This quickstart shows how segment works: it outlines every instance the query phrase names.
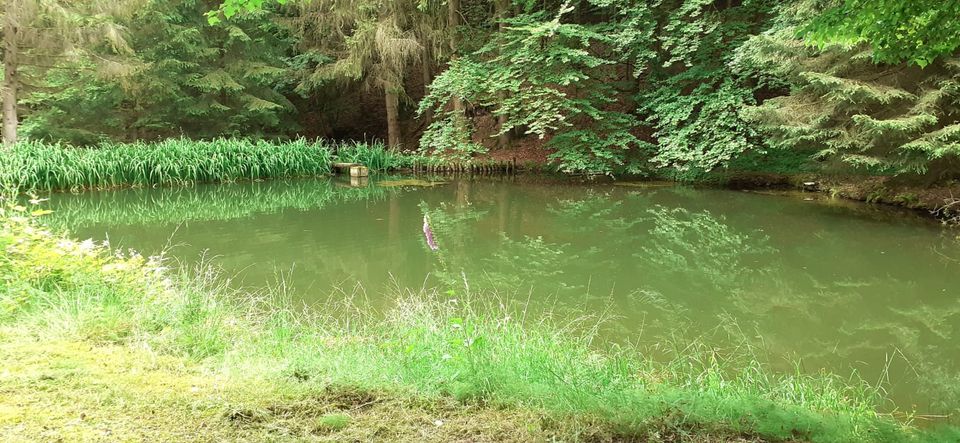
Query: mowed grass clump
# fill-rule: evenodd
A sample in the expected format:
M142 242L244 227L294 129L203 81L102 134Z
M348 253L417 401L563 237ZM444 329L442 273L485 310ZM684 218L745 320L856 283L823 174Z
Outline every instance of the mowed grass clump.
M253 141L242 139L219 139L207 141L198 141L183 139L169 139L155 143L104 144L97 147L85 148L31 141L24 142L3 153L4 160L0 165L0 184L23 190L67 190L72 189L224 182L281 177L322 175L329 173L332 153L330 146L323 142L309 142L303 139L284 142Z
M679 345L669 362L646 359L641 348L595 344L589 319L560 320L545 316L533 318L499 303L495 293L465 294L454 299L440 291L396 289L396 306L382 316L346 303L333 303L320 309L300 310L266 296L231 290L209 267L174 274L159 261L135 256L118 256L90 242L77 242L42 231L23 208L6 208L0 224L0 325L46 341L71 339L106 345L148 349L201 365L225 385L245 385L254 381L310 398L309 393L344 388L356 393L351 411L359 411L386 395L437 404L452 401L467 405L485 405L524 416L534 413L566 430L576 429L603 440L622 438L709 441L745 438L750 440L836 442L948 441L959 436L952 428L926 432L877 414L877 391L864 384L829 375L773 374L749 355L724 353L696 344ZM314 419L306 426L326 432L357 431L358 424L347 422L342 430ZM560 434L555 439L572 440L582 434ZM442 427L442 419L422 426ZM261 415L242 413L238 417L257 417Z

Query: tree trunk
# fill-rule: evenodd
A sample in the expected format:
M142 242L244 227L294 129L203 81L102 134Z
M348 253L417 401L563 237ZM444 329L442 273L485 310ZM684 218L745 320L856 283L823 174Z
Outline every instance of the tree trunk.
M17 93L19 88L18 61L18 53L17 30L12 11L7 11L5 17L3 41L4 47L4 77L2 87L2 121L3 143L4 147L9 147L16 143L18 122L17 109Z
M387 117L388 135L388 147L395 148L400 145L400 131L398 118L399 98L396 92L395 88L391 83L385 86L385 104Z
M497 118L499 128L501 132L498 136L498 147L502 149L508 147L510 143L510 131L503 131L503 129L507 124L508 117L505 115L499 115ZM502 91L498 93L498 98L502 104L506 98L506 93Z
M457 30L460 24L460 0L448 0L448 27L450 31L450 40L451 58L455 57L459 44Z
M432 82L432 71L431 52L428 46L425 45L421 55L422 79L424 86L424 96L429 95L429 87ZM423 115L424 120L428 126L433 120L433 107L428 107Z
M509 131L503 131L503 128L507 125L508 117L505 115L499 115L497 119L499 128L501 132L498 137L498 147L502 149L507 147L510 142L510 135ZM502 33L505 32L506 25L503 20L507 17L509 5L506 0L497 0L496 5L497 9L496 13L500 22L498 32ZM505 90L498 93L498 99L502 105L507 98Z
M460 0L448 0L448 27L450 30L450 38L451 62L457 60L457 53L459 42L457 31L460 24ZM453 108L458 114L462 114L464 110L464 106L460 97L453 97Z

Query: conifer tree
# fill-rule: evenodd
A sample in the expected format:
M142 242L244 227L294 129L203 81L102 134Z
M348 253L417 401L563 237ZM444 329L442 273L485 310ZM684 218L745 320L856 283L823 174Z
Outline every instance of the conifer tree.
M442 37L442 24L437 18L440 5L431 1L417 2L398 0L319 0L298 4L298 24L302 49L321 52L330 56L334 61L329 64L319 65L301 81L299 90L306 91L337 81L356 81L371 89L382 91L387 118L388 146L395 147L400 144L399 110L400 101L405 97L404 80L415 63L421 63L425 49L430 47L432 54L438 54L439 48L436 41Z
M960 60L950 56L929 59L924 68L914 65L877 63L877 50L867 42L833 44L813 46L797 36L821 11L815 1L801 1L780 8L778 23L771 30L751 39L739 53L736 63L740 68L759 73L763 82L777 88L786 88L790 93L745 109L744 116L757 128L763 130L775 148L815 151L818 159L838 169L854 167L869 172L884 174L926 174L931 181L958 175L960 158ZM924 48L917 57L926 58L932 48Z
M97 48L108 54L126 54L131 52L124 35L124 30L114 22L115 18L127 15L134 6L134 2L90 0L77 1L3 0L1 20L3 43L2 125L4 146L16 144L19 121L19 99L24 89L31 86L30 81L38 75L51 69L59 69L64 59L74 59ZM113 68L118 65L101 54L92 59Z
M203 14L216 4L201 0L150 0L128 23L128 27L137 31L128 39L136 54L136 68L120 79L101 77L81 68L87 60L71 65L74 74L64 77L61 70L46 75L45 85L57 94L32 94L29 98L31 106L37 108L24 128L33 137L66 140L80 144L95 143L105 138L127 140L186 136L196 138L223 136L270 136L284 134L296 129L288 117L295 108L285 95L292 93L291 60L293 41L290 33L275 22L276 15L266 10L254 11L224 23L209 24Z

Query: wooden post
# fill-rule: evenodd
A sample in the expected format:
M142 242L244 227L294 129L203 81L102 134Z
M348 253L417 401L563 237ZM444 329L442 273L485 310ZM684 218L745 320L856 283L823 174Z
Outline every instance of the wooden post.
M350 173L351 177L367 177L369 174L368 168L364 166L357 165L350 167Z

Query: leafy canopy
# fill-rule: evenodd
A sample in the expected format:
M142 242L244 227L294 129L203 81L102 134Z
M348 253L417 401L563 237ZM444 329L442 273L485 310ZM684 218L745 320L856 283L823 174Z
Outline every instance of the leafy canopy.
M938 58L954 54L960 46L960 0L842 0L839 5L827 10L801 30L801 34L810 42L822 47L831 44L852 45L865 42L872 47L875 61L894 64L906 62L924 67Z

